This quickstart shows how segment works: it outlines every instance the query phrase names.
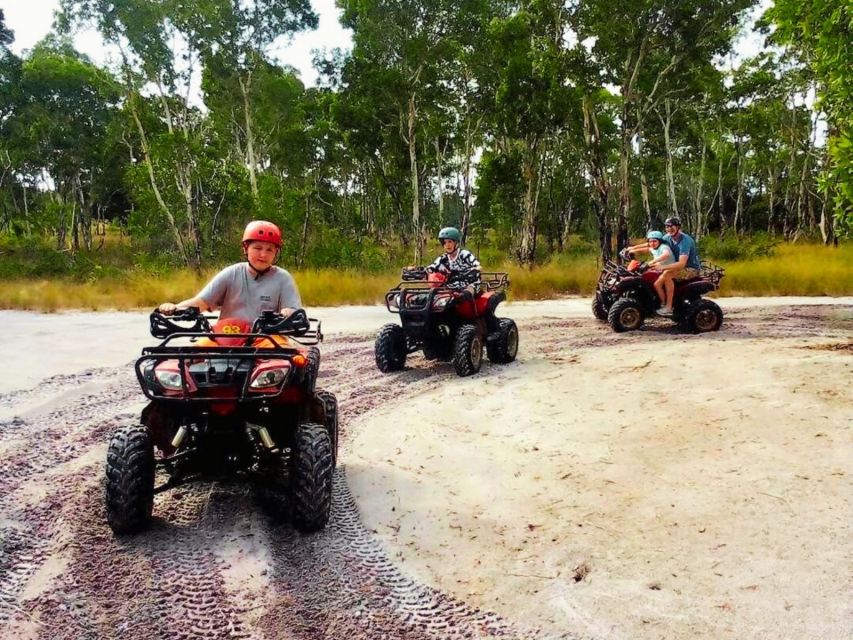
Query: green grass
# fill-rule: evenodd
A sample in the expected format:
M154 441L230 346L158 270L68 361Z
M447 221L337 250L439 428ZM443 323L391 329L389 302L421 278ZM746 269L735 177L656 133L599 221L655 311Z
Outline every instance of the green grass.
M102 270L94 269L84 277L68 274L49 280L11 275L8 263L0 284L0 308L51 311L66 309L98 310L115 309L149 309L164 301L178 301L195 294L216 271L213 267L200 276L186 270L157 271L139 266L128 268L123 272L114 265ZM769 255L731 261L710 258L727 270L722 283L721 295L754 296L796 295L800 296L853 295L853 247L846 245L830 249L818 244L777 245ZM515 300L552 298L567 295L590 295L594 289L599 267L595 255L587 253L567 253L553 258L531 271L508 262L501 265L485 264L484 269L509 271L511 280L510 298ZM354 269L322 269L294 271L304 303L309 307L348 304L372 304L381 302L385 291L399 281L399 268L395 266L379 273L364 273Z

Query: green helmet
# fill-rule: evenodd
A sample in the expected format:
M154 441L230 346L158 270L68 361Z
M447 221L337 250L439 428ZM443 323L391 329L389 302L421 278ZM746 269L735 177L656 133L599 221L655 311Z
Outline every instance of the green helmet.
M647 240L657 240L663 242L664 236L660 231L654 230L650 230L646 235Z
M450 239L460 243L462 238L460 231L454 227L446 227L441 229L438 235L438 239L441 241L446 239Z

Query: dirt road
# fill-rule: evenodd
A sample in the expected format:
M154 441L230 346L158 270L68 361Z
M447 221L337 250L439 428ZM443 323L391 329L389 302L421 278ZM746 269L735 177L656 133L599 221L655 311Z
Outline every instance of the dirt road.
M378 375L373 364L373 329L389 318L381 310L362 308L328 312L320 384L339 395L344 450L335 486L332 520L326 531L306 537L268 519L244 486L219 483L191 486L158 496L151 531L117 540L104 522L101 482L106 443L113 428L136 420L143 403L129 361L147 339L143 314L79 314L73 317L6 315L0 319L34 341L6 341L0 411L0 638L302 638L789 637L778 625L787 610L807 621L794 635L799 638L851 637L851 408L851 299L820 306L730 300L723 332L710 336L681 336L662 320L632 335L617 335L590 318L587 300L511 305L505 314L519 319L522 346L517 363L501 368L486 364L479 375L459 381L449 366L412 358L408 370L391 377ZM644 378L651 357L657 364L697 362L696 403L678 403L689 424L729 426L700 429L678 437L663 426L633 432L625 445L613 446L624 425L649 423L654 397L606 385L619 375L659 388L660 379ZM575 425L573 437L552 437L532 418L524 442L513 440L516 426L548 399L558 424ZM754 429L755 417L767 411L776 422L808 415L801 437L786 429L779 438ZM676 518L660 516L666 504L693 504L678 523L691 534L673 538ZM716 587L709 548L741 550L725 556ZM545 453L567 454L553 486ZM755 466L728 485L725 471L746 459ZM684 486L694 453L708 475ZM465 420L446 421L448 400L465 408ZM774 375L763 386L753 377L762 359ZM556 490L576 511L549 510ZM753 557L766 542L774 561L760 566ZM768 573L741 582L737 564ZM719 487L690 503L680 492L703 494L701 487ZM668 576L670 556L681 561L678 577ZM538 474L544 481L537 486L512 480ZM774 476L799 457L803 467ZM641 526L646 519L657 520L657 534ZM646 561L658 563L659 571L640 571ZM461 426L492 425L460 435ZM556 401L574 395L595 403ZM755 492L730 491L740 483ZM548 541L560 535L560 552ZM497 437L513 446L494 447Z

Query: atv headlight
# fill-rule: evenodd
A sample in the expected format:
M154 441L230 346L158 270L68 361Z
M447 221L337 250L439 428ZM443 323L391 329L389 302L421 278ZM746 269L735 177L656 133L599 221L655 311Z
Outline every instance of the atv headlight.
M452 297L448 295L442 296L437 296L433 299L432 306L433 310L443 310L448 304Z
M260 365L253 373L249 388L255 391L273 391L278 389L283 383L287 377L290 371L290 363L285 360L273 360Z
M166 389L177 390L181 390L183 387L183 377L179 371L171 370L161 370L155 369L154 375L159 384Z

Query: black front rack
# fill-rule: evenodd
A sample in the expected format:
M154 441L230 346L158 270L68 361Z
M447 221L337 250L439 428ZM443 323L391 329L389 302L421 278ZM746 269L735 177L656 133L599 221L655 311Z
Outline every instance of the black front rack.
M287 319L275 312L266 311L256 319L251 332L240 334L228 334L232 338L241 336L264 335L282 335L294 340L305 346L318 345L323 339L320 320L313 318L309 318L303 309L298 309ZM150 315L150 330L153 337L166 340L159 346L164 346L168 340L174 337L189 337L194 338L220 335L212 333L211 321L216 320L217 316L203 314L195 307L180 310L171 316L166 316L155 309Z
M630 271L627 267L612 260L606 260L600 273L597 285L597 290L600 291L611 288L621 278L627 276L634 276L639 275L635 272Z
M298 349L281 345L270 335L258 333L234 334L206 333L202 337L244 341L244 345L229 346L219 345L212 346L180 345L169 344L181 338L194 340L200 337L198 333L175 333L166 338L159 346L143 348L141 357L135 362L135 372L144 394L151 400L182 402L236 402L241 403L271 400L281 395L297 368L293 358L302 352ZM258 363L264 360L286 360L290 368L282 380L271 389L267 388L255 391L251 389L252 375ZM174 361L175 367L169 371L179 377L168 387L157 378L156 367L167 361Z
M422 268L403 269L403 280L386 293L385 300L387 309L394 314L400 312L401 308L406 311L422 311L431 307L435 298L445 296L449 298L462 293L465 289L453 287L452 284L441 284L431 283L426 280L426 270ZM467 286L473 287L474 296L491 291L505 291L509 286L510 282L507 272L481 272L479 281ZM422 270L422 277L414 278L415 274L421 274Z

